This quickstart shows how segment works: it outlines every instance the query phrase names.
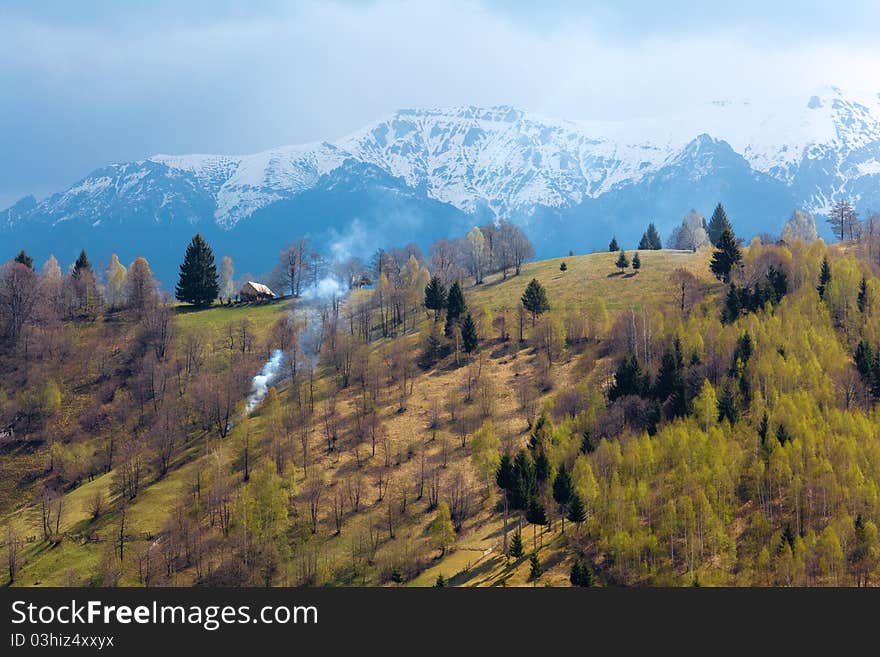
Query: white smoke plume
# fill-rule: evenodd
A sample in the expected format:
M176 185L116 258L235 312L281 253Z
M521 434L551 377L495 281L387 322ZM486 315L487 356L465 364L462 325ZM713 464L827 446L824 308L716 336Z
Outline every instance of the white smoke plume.
M249 415L265 398L269 388L275 381L279 377L284 360L284 352L280 350L275 350L268 361L264 365L258 374L253 377L251 389L246 401L246 411Z

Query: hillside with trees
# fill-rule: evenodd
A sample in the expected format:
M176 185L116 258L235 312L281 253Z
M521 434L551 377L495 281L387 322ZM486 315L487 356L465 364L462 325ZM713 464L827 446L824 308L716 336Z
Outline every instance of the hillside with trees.
M649 224L637 249L610 236L609 251L534 262L532 245L511 223L474 227L459 239L437 241L426 255L413 245L377 252L370 263L326 259L301 238L282 250L270 284L285 296L266 301L235 300L234 264L196 235L183 256L175 303L161 288L144 258L97 271L84 251L66 273L52 257L39 270L24 251L0 269L0 523L6 559L1 581L15 585L254 585L863 586L880 582L880 278L880 244L873 226L841 209L843 243L830 245L816 239L812 218L794 213L781 240L742 241L720 203L708 224L696 210L688 214L663 249L655 227Z

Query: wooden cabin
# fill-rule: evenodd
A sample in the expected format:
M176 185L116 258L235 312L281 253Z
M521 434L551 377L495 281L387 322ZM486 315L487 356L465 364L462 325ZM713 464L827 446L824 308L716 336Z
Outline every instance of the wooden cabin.
M275 298L274 292L267 286L257 282L249 281L242 286L238 296L241 301L249 302L258 301L267 301Z

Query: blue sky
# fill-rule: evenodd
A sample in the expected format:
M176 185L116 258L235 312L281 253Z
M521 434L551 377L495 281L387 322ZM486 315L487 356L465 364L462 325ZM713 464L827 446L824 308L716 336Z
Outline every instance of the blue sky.
M105 163L143 158L157 152L251 152L283 144L337 138L401 107L510 103L554 117L604 119L673 110L682 104L710 99L803 92L823 84L880 91L880 52L875 33L880 21L880 3L872 2L693 2L453 1L445 2L248 2L141 0L88 2L0 0L0 208L29 192L41 196L61 189Z

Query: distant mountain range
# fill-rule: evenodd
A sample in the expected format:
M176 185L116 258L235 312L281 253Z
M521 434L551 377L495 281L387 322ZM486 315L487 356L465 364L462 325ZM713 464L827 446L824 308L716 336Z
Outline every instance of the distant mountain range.
M375 248L415 242L425 246L438 237L464 233L471 225L500 217L522 224L542 256L604 248L614 233L625 248L634 248L648 221L655 221L664 238L692 207L708 215L721 200L740 235L747 237L760 231L778 232L794 208L803 208L821 217L839 197L851 198L862 215L880 206L880 94L853 94L828 86L802 98L779 101L719 101L683 108L675 115L617 122L577 122L548 119L511 107L403 110L338 141L283 147L252 155L157 155L142 161L110 165L93 172L68 189L39 201L28 196L0 213L1 260L25 248L40 261L52 252L65 264L85 246L96 262L106 261L114 250L125 261L144 254L170 288L187 240L198 230L207 236L219 254L231 254L239 272L261 273L270 269L284 244L306 234L319 247L339 255L366 255Z

